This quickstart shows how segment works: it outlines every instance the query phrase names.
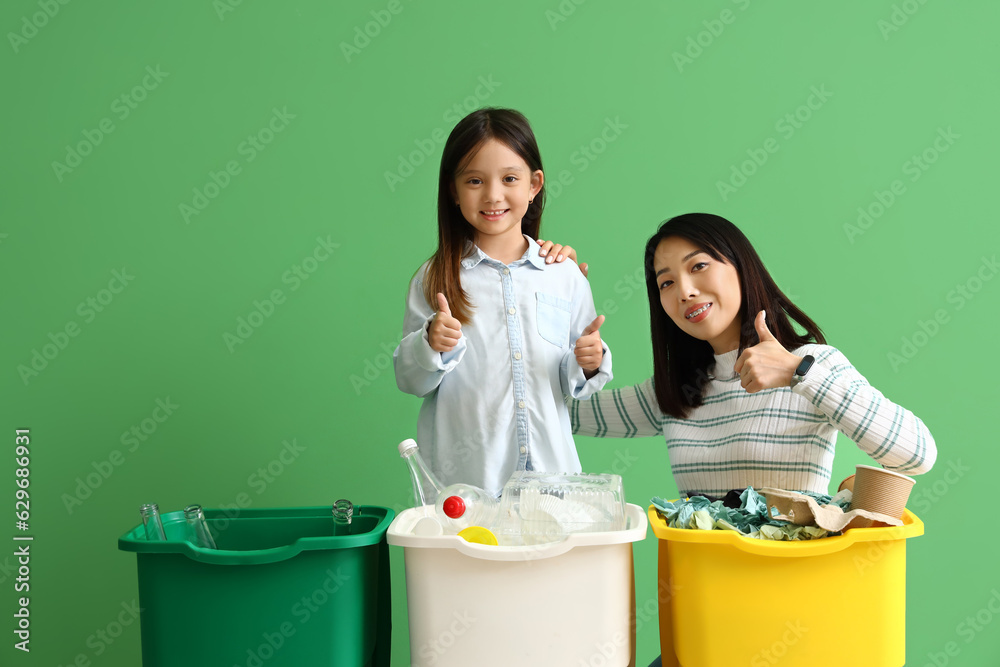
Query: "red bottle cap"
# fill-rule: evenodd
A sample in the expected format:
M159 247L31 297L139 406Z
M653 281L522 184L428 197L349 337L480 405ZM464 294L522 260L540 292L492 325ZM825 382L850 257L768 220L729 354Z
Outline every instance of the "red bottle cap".
M465 512L466 506L462 498L458 496L450 496L443 502L443 511L449 518L456 519L462 516Z

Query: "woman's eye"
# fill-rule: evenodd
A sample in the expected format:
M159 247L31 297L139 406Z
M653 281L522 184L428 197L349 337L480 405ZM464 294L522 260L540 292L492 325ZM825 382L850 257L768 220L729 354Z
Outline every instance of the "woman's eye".
M660 289L664 289L668 287L673 284L673 281L671 281L667 280L660 284Z
M693 271L697 271L702 270L702 268L706 267L709 265L705 262L700 262L695 264L692 268Z

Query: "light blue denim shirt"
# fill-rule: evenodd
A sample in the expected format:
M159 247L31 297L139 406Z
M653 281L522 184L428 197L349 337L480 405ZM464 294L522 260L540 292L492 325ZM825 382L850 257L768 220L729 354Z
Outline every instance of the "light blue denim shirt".
M395 377L400 390L424 398L418 421L418 442L422 455L444 484L469 483L497 494L513 471L527 469L556 472L578 472L582 469L572 436L565 396L585 400L612 379L610 350L606 346L599 372L588 381L574 355L575 342L596 316L590 285L573 262L546 264L535 241L525 236L530 246L521 258L508 266L485 255L478 247L462 262L461 283L473 302L473 320L462 328L462 335L454 350L442 354L430 349L426 329L435 312L423 295L424 264L410 282L402 339L394 354Z

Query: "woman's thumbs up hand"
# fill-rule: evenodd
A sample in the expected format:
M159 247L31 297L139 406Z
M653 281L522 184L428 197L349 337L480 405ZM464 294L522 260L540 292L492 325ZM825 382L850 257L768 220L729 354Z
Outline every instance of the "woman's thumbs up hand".
M741 385L748 393L754 393L765 389L790 386L793 375L802 358L786 350L768 329L766 322L766 312L762 310L755 319L754 324L759 340L758 344L745 349L737 360L734 369L741 377Z
M452 316L448 302L443 293L437 293L438 309L428 330L428 339L431 349L442 353L451 351L461 337L461 322Z

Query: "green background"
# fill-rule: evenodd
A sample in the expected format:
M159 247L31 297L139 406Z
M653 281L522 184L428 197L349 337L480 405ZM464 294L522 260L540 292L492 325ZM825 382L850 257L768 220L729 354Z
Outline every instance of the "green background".
M589 263L596 306L609 317L601 332L615 352L615 387L641 381L651 372L647 307L639 272L644 241L664 218L692 210L728 216L746 232L778 282L878 389L925 420L941 452L934 471L918 479L910 506L926 523L926 535L908 544L908 664L1000 664L1000 624L987 604L1000 587L994 505L998 456L989 420L995 413L995 336L1000 288L992 263L1000 243L991 196L997 172L997 4L986 2L761 3L631 2L612 8L595 0L493 3L422 2L142 3L55 3L17 0L0 9L4 91L0 267L3 334L0 357L7 535L14 536L14 429L31 428L31 654L13 650L13 545L0 550L3 664L64 665L83 655L96 666L136 665L140 657L137 624L109 644L94 640L137 595L134 555L116 550L116 538L137 523L139 503L155 500L167 512L193 502L219 508L246 494L254 507L325 505L340 497L402 509L410 484L394 445L415 433L419 400L396 390L389 357L400 336L407 280L435 246L436 171L443 138L460 116L480 105L511 106L524 112L535 127L550 187L542 235L572 244ZM608 440L577 439L584 470L622 472L630 503L676 494L662 439ZM718 636L728 624L753 622L780 581L748 581L718 606ZM401 550L393 548L394 664L409 664ZM638 606L656 595L656 540L651 534L634 548ZM226 337L277 289L283 300L244 341ZM841 437L833 483L871 459ZM637 634L640 665L659 653L656 620L647 616ZM99 467L112 472L80 502L66 502ZM826 581L801 591L804 606L822 606ZM159 399L176 405L163 423L151 422ZM300 448L292 462L276 464L286 441ZM214 176L221 187L187 215ZM144 441L121 439L147 419ZM978 615L981 629L970 634L959 625ZM320 240L336 248L312 261ZM859 206L873 215L858 227ZM123 290L113 271L131 276Z

